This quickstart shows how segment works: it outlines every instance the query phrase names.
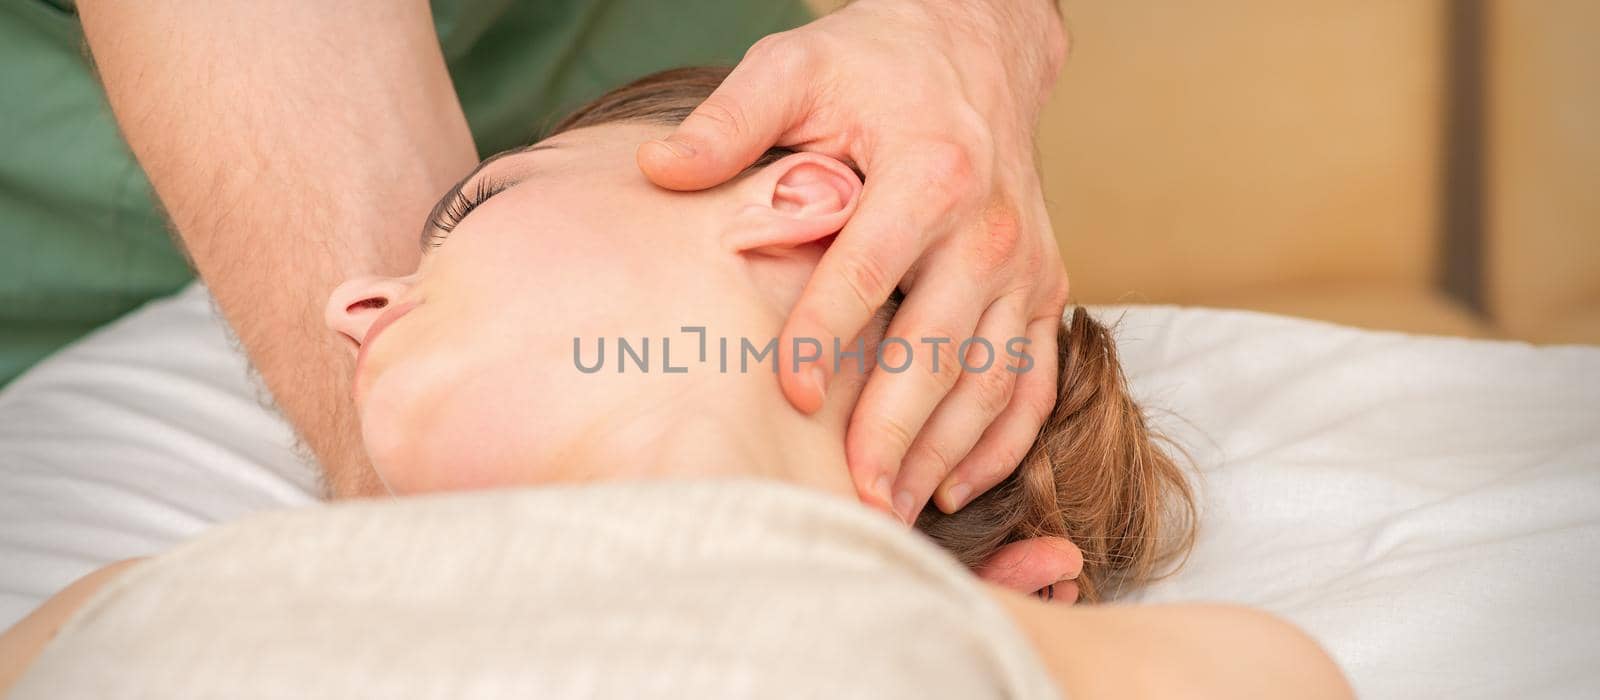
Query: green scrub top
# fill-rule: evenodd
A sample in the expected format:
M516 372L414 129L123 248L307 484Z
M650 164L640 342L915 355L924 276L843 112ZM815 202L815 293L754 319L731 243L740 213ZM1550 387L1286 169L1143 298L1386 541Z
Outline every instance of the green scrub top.
M194 276L170 237L148 181L118 133L103 91L92 72L73 0L0 0L0 387L56 349L151 299L173 293ZM481 156L526 143L545 125L609 88L669 66L733 64L758 37L803 24L811 18L802 0L433 0L433 13L446 61Z

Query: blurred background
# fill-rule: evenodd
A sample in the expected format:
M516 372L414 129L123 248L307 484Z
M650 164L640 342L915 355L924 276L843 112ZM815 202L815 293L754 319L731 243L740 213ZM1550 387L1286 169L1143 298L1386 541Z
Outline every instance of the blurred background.
M1074 48L1041 125L1040 141L1046 196L1077 300L1084 303L1171 303L1256 309L1378 329L1552 342L1600 342L1600 2L1591 0L1162 0L1062 0Z

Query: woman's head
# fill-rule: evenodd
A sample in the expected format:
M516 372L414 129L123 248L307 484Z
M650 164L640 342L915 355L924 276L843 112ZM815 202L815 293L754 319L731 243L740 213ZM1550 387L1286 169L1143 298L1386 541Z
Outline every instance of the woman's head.
M673 193L650 185L634 164L635 145L664 135L715 89L725 70L688 69L658 74L609 94L564 120L536 145L488 159L440 204L423 235L424 259L416 272L406 277L353 279L334 291L327 320L360 353L355 392L369 454L384 483L398 493L627 475L625 462L642 454L675 454L697 473L739 473L718 464L732 460L838 463L831 477L794 468L774 474L853 494L843 463L843 428L872 361L845 364L828 390L828 406L810 418L789 409L771 372L777 356L765 353L828 243L854 212L862 180L848 165L821 154L774 151L727 185L701 192ZM1154 447L1126 393L1105 329L1080 314L1062 338L1062 404L1015 476L952 517L930 511L917 524L970 564L1015 538L1067 534L1085 551L1086 568L1079 587L1092 599L1096 582L1123 568L1147 571L1169 545L1186 546L1188 493L1177 468ZM727 435L726 425L745 423L764 417L765 435ZM1169 494L1177 496L1180 520L1165 517Z
M741 393L759 383L776 385L769 375L728 373L698 363L687 375L666 371L662 360L681 366L700 350L682 327L704 327L713 344L719 336L761 344L774 335L826 242L851 216L861 179L841 162L815 153L776 156L730 184L704 192L674 193L648 184L634 163L634 147L671 129L659 109L619 122L592 109L594 120L569 122L535 146L490 158L443 201L423 235L424 259L410 277L355 279L338 288L328 306L328 323L362 351L355 391L370 455L391 490L409 492L570 477L559 473L527 473L531 465L571 464L598 432L613 432L620 421L688 391ZM649 343L648 368L618 365L619 337L641 354ZM574 366L575 343L585 366L592 366L603 344L607 361L600 372L584 373ZM664 354L663 339L674 345L670 359Z

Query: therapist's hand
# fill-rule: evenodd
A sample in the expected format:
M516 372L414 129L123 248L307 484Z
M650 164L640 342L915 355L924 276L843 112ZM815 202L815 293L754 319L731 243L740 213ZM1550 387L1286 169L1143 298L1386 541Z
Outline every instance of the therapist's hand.
M826 252L784 327L779 347L782 388L792 404L809 413L820 407L834 370L834 338L845 351L897 284L908 294L888 333L910 342L912 366L904 372L877 371L867 384L851 420L845 449L853 480L863 499L913 521L932 495L941 509L953 512L1015 470L1056 400L1055 333L1069 289L1043 203L1032 144L1036 119L1065 55L1067 38L1050 0L858 0L840 11L755 44L721 87L666 139L642 145L637 156L643 172L659 186L682 190L703 189L729 180L773 145L825 153L855 163L866 176L860 209ZM990 341L996 358L987 372L962 372L956 356L956 344L974 335ZM1006 341L1025 336L1033 367L1022 373L1007 371ZM794 339L818 339L822 357L793 370ZM906 362L903 345L886 345L883 366L900 367ZM968 356L973 367L984 365L983 345L973 344Z

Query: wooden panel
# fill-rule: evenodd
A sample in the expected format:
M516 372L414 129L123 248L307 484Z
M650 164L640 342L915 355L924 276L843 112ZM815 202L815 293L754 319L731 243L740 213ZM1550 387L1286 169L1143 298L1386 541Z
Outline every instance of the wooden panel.
M1073 53L1040 128L1043 169L1053 220L1079 300L1187 302L1222 293L1309 283L1373 283L1427 289L1433 282L1443 7L1435 0L1293 0L1091 2L1064 2L1075 43Z
M1219 0L1214 2L1062 0L1075 48L1041 123L1040 146L1047 198L1077 299L1087 303L1150 301L1247 308L1382 329L1484 337L1497 332L1467 309L1442 295L1438 286L1441 137L1445 83L1446 9L1442 0ZM812 0L818 10L836 7L839 0Z
M1490 109L1488 278L1490 307L1498 323L1518 336L1533 340L1600 343L1600 41L1600 4L1589 0L1497 0L1490 5Z

